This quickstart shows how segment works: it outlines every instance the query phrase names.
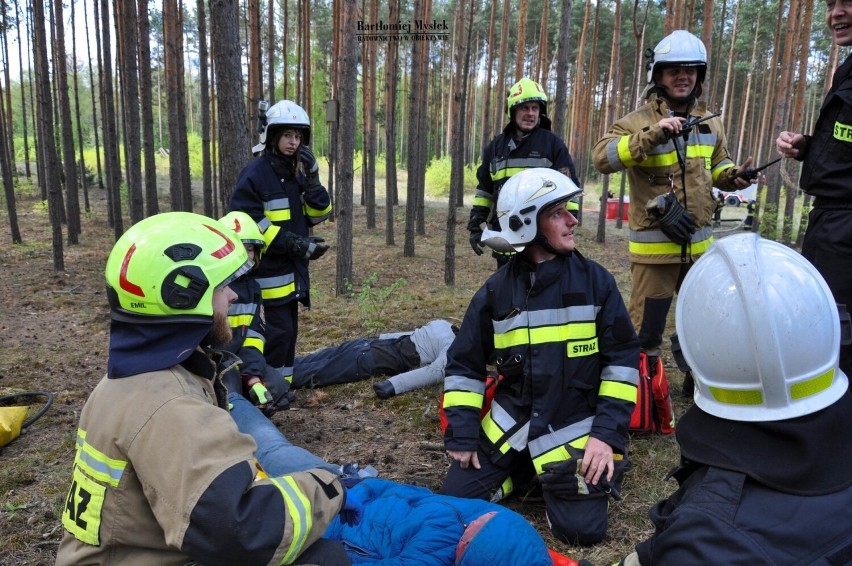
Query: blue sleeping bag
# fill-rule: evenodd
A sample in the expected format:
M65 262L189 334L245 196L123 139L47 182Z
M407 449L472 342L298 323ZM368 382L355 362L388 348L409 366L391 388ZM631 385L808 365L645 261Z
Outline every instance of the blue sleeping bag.
M380 479L367 479L350 488L364 504L364 514L360 525L348 526L335 517L324 536L329 539L341 541L354 564L414 566L460 565L467 566L553 566L546 545L532 525L521 515L509 509L483 500L458 498L434 493L425 488L397 483ZM488 513L493 513L475 534L456 563L457 548L466 528L476 519Z

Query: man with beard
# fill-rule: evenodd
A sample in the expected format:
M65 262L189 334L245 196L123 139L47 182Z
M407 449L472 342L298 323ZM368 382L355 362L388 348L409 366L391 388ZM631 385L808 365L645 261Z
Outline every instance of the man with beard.
M483 160L476 172L478 183L473 200L468 226L471 248L478 255L483 254L482 237L484 228L499 229L499 222L493 213L501 188L512 175L529 168L550 168L561 172L579 186L573 162L564 141L550 131L551 122L547 115L547 96L540 84L525 76L510 88L506 102L506 111L509 121L501 133L490 142L483 152ZM511 253L492 252L499 266L508 261Z
M652 372L662 372L662 364L658 364L663 334L673 297L691 266L712 242L712 215L717 206L711 189L715 186L727 191L745 188L751 183L737 174L751 165L751 157L740 168L736 168L728 153L721 119L712 115L700 99L707 68L706 49L700 39L685 30L675 30L654 48L648 67L647 84L644 92L645 104L614 123L593 148L593 160L596 168L605 175L626 170L630 184L629 241L632 281L630 316L638 334L642 351ZM675 357L684 372L684 395L692 395L692 378L685 364Z
M320 538L331 520L339 512L344 520L357 521L358 500L347 501L346 491L334 473L318 469L260 479L254 458L255 444L250 437L239 433L227 410L221 375L237 360L215 349L229 342L232 333L227 319L228 307L237 297L227 285L253 265L239 239L222 223L193 213L175 212L153 216L134 225L116 243L108 259L105 272L111 319L108 370L85 403L78 427L72 481L63 511L62 523L66 531L58 551L57 564L251 564L350 564L340 544Z

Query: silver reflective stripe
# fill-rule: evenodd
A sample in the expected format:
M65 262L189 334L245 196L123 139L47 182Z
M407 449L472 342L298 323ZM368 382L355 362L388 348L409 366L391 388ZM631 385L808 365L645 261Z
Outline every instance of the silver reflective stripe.
M529 446L530 454L533 459L555 448L569 443L581 437L590 433L594 417L592 416L583 420L553 432L541 436L529 442Z
M484 395L485 391L485 382L460 376L446 376L444 383L444 391L465 391Z
M264 335L253 330L248 329L247 334L246 333L246 338L253 338L262 342L265 344L265 339Z
M595 320L600 307L593 305L581 305L554 309L548 309L522 312L516 316L506 320L498 321L492 321L495 334L503 334L518 328L533 328L560 325L572 322L590 322Z
M504 409L495 400L491 406L491 418L504 433L517 425L517 421ZM529 421L522 426L522 427L506 440L507 444L517 451L523 450L527 445L529 430Z
M727 159L724 159L714 166L712 170L715 171L721 168L727 168L733 166L734 164L732 160L725 158Z
M629 230L629 237L630 241L642 243L666 243L671 241L661 230L645 230L641 231ZM712 227L706 226L693 233L691 243L699 242L712 237Z
M494 195L483 190L479 189L477 189L475 193L474 198L485 198L490 200L494 200Z
M516 168L534 168L538 167L545 168L550 168L552 161L547 158L533 158L528 157L524 158L512 158L495 162L493 172L498 172L505 169Z
M627 383L634 385L638 385L639 371L635 368L628 367L624 366L605 366L601 373L601 379L606 380Z
M619 138L613 140L607 144L606 149L607 160L611 168L615 171L621 171L626 168L619 155L618 147L621 140L620 136Z
M264 202L264 211L275 210L284 210L290 208L289 202L289 198L279 198Z
M229 316L247 315L254 314L256 306L254 303L233 303L229 309Z
M268 218L264 217L264 218L257 222L259 228L261 232L262 233L267 232L266 231L272 224L272 223Z
M272 289L285 286L294 282L295 279L294 274L288 274L286 275L261 278L257 278L256 280L262 289Z

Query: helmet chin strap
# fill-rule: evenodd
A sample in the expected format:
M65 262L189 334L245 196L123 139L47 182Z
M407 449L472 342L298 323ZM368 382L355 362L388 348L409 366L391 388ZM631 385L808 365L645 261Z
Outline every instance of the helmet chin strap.
M543 249L549 253L557 255L562 255L566 256L571 255L571 251L567 252L559 251L554 248L547 239L544 235L539 232L536 236L531 245L540 245Z

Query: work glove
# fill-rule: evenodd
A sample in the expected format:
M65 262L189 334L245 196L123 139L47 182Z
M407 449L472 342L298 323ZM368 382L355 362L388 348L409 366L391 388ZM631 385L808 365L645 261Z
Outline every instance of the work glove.
M296 395L291 389L291 383L285 379L281 373L269 367L264 375L264 382L273 400L267 406L264 412L267 416L270 416L279 410L287 410L295 399Z
M615 482L623 472L626 464L626 460L616 460L613 478L613 483L608 482L605 475L601 476L597 485L588 484L582 475L577 471L582 465L582 459L571 458L565 461L546 464L542 467L544 472L539 477L542 486L542 490L562 499L574 499L585 496L599 496L610 495L617 500L621 499L620 491L616 487Z
M481 226L487 219L480 214L478 214L475 207L471 212L471 217L467 227L470 233L469 240L471 247L475 254L479 256L483 254L484 248L481 242L483 231Z
M327 252L330 246L324 243L324 238L312 236L308 237L302 236L288 231L285 235L285 245L291 257L302 259L313 260L318 259Z
M363 518L364 510L363 504L357 494L350 490L346 494L346 500L343 507L340 512L341 521L348 526L358 526Z
M672 242L683 245L691 240L692 234L696 232L697 228L694 217L678 201L673 192L669 192L664 195L660 195L648 201L645 209L658 220L661 230Z
M262 409L267 407L268 404L272 403L273 397L260 377L247 374L243 374L242 376L249 399L257 406Z

